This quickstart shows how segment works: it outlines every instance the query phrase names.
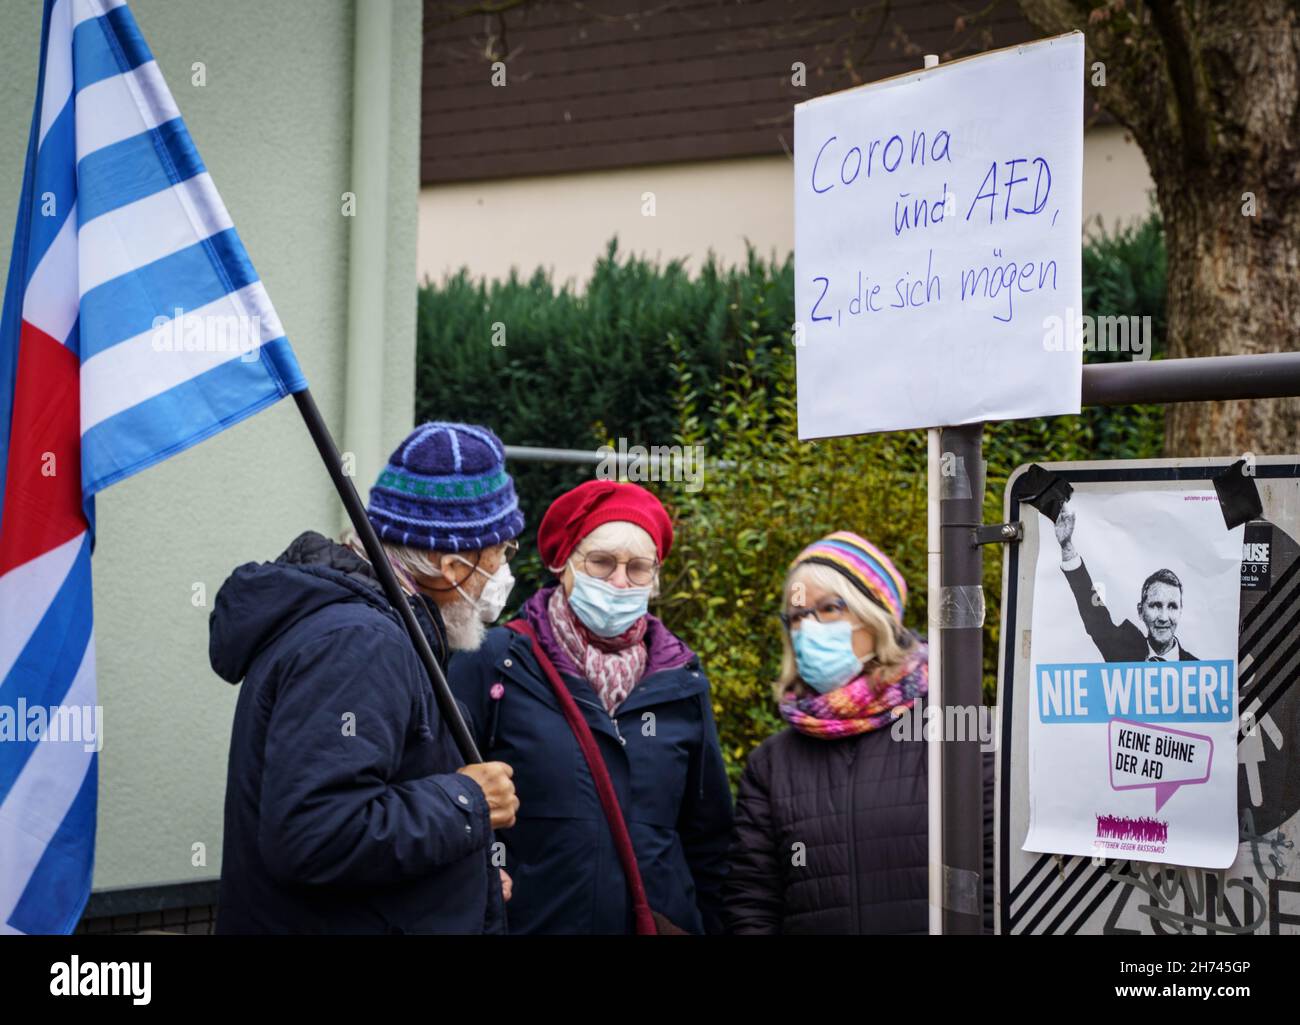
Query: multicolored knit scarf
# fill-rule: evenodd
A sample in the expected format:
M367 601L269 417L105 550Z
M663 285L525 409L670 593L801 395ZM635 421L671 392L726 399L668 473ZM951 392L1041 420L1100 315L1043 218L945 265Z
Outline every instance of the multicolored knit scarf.
M861 734L890 724L928 690L928 651L926 643L918 641L901 663L886 670L877 669L861 674L847 683L824 694L809 693L802 697L797 696L794 689L787 690L779 706L780 713L798 732L821 739L832 739Z
M556 586L547 603L547 614L559 643L582 671L597 693L607 711L611 716L640 680L646 669L648 654L644 639L648 624L645 615L622 634L612 638L602 638L590 632L576 617L570 607L562 586Z

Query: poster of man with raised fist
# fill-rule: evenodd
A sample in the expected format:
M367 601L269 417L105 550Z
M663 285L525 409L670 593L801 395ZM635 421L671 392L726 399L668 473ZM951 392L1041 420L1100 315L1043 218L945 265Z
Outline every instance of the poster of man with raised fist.
M1134 490L1101 492L1078 486L1055 518L1054 533L1038 546L1031 631L1030 818L1025 851L1109 857L1211 868L1226 868L1237 855L1237 644L1243 528L1227 529L1215 491Z
M1075 511L1068 500L1062 507L1055 524L1055 532L1061 554L1061 568L1070 586L1085 628L1107 662L1143 661L1196 661L1196 657L1181 646L1176 636L1183 607L1183 584L1173 569L1161 567L1151 572L1143 582L1136 607L1143 628L1126 619L1116 626L1103 598L1098 592L1073 540L1076 518Z

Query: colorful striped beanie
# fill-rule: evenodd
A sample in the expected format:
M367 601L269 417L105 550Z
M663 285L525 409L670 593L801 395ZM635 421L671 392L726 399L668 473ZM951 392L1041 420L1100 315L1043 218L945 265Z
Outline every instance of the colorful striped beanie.
M418 426L395 450L370 493L367 514L380 537L389 543L446 552L477 551L516 537L523 531L524 520L510 475L506 472L504 446L489 428L461 423L429 422Z
M872 601L883 608L901 626L907 591L905 580L890 559L864 538L849 531L837 531L806 547L791 563L790 571L801 565L810 563L828 566L840 573Z

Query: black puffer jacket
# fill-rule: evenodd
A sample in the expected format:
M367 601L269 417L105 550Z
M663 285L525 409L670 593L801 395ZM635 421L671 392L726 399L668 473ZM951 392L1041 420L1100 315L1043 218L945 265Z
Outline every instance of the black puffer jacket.
M724 892L728 929L737 934L925 934L928 930L927 752L924 741L896 740L886 728L839 740L813 739L788 728L761 744L751 755L739 787L729 876ZM992 755L984 754L984 931L992 931Z

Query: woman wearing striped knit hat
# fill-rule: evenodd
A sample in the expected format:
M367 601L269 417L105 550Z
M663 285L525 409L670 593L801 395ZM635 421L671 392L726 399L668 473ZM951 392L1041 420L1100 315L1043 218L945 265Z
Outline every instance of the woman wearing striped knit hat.
M790 726L761 744L750 757L739 787L729 876L724 895L729 929L736 933L925 933L928 926L926 744L895 740L889 727L927 691L927 644L903 626L906 582L889 558L861 536L842 530L808 546L791 563L783 590L783 665L776 689L780 713Z

